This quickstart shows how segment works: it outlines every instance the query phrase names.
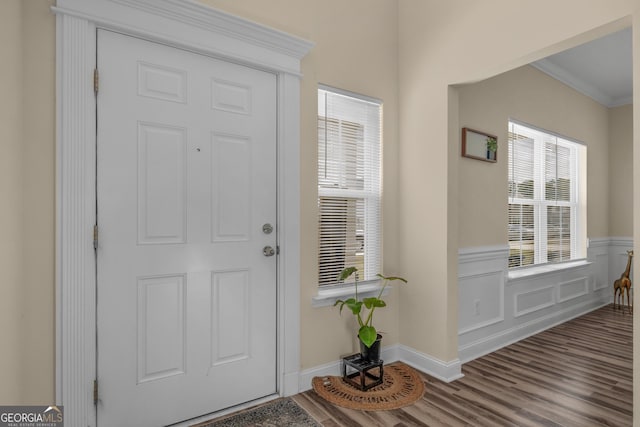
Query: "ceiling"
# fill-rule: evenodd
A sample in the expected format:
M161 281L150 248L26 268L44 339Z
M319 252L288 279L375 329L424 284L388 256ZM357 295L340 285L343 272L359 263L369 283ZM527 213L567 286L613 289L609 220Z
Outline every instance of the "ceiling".
M606 107L615 107L632 103L632 37L631 28L628 28L532 63L533 66L582 93L592 98Z

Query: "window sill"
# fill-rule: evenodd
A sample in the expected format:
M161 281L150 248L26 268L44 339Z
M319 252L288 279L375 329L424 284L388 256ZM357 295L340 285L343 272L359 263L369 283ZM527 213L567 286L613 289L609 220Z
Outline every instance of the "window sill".
M546 264L529 267L521 268L509 271L507 277L509 281L514 281L547 275L577 268L591 265L591 263L585 259L555 264Z
M334 287L327 289L319 289L317 295L312 298L312 307L322 307L334 305L336 300L353 297L355 293L355 286L346 286L344 287ZM358 285L358 295L359 299L370 297L377 297L382 286L379 281ZM387 286L383 292L383 296L386 296L391 286Z

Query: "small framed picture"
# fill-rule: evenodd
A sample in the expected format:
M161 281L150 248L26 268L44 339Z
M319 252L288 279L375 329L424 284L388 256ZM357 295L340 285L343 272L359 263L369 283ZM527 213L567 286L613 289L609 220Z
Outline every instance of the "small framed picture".
M461 155L464 157L491 162L497 162L497 137L486 133L468 128L462 128L462 151Z

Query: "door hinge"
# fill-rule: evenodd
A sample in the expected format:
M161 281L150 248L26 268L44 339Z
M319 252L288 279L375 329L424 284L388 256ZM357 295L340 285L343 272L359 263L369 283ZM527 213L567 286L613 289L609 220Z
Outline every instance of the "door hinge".
M94 88L94 93L97 97L99 90L99 72L97 68L95 69L94 70L93 82Z
M94 380L93 389L93 399L94 405L97 405L98 401L98 380L96 379Z
M99 225L95 224L93 230L93 244L94 250L97 250L98 246L99 233L98 226Z

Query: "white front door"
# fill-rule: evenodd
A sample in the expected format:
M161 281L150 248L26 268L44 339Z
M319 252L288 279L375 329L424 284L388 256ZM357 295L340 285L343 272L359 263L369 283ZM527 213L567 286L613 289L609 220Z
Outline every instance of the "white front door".
M276 256L265 256L263 248L276 246L276 78L273 74L100 29L98 36L98 63L100 86L98 97L97 182L99 241L97 252L98 426L156 426L174 423L276 393ZM265 224L274 226L270 233Z

